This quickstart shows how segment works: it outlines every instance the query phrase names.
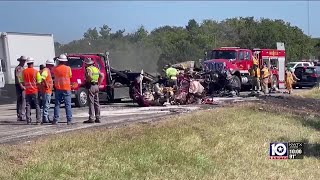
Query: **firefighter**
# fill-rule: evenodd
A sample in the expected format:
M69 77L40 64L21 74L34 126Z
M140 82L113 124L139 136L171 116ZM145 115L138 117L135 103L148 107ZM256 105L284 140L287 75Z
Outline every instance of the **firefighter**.
M255 92L259 93L260 89L260 69L259 69L257 64L254 64L251 70L250 69L250 74L252 78L252 92L250 93L254 94Z
M169 69L168 67L166 70L166 75L168 79L169 85L171 87L176 87L177 85L177 76L179 73L177 69L175 68L170 64L168 64Z
M27 66L29 67L24 70L20 79L21 86L23 86L25 90L26 95L25 100L26 98L26 112L27 124L31 124L31 105L34 104L36 108L36 124L40 123L40 110L39 103L38 90L38 86L41 82L41 76L38 70L34 69L34 59L28 56L27 61Z
M48 112L50 107L51 98L53 86L53 82L51 74L51 71L55 64L53 59L50 59L46 61L46 67L42 69L41 75L42 79L41 87L40 89L40 93L42 97L42 123L49 123L50 121Z
M55 99L54 118L52 122L52 124L58 124L60 113L60 105L62 100L64 100L65 104L65 109L66 113L67 123L69 125L73 124L72 119L71 98L71 84L70 79L72 76L71 68L67 65L68 60L66 56L67 55L61 54L58 59L57 59L59 63L58 64L53 70L54 77Z
M285 84L289 94L293 93L292 92L292 88L293 90L292 86L297 80L301 80L297 78L294 73L294 69L292 68L288 68L285 73Z
M85 73L87 87L88 91L89 109L89 120L82 122L85 123L100 123L100 115L99 94L99 87L102 82L104 78L104 74L100 72L98 68L94 66L94 61L93 61L89 58L88 58L84 61L86 65L86 75ZM95 114L95 122L93 119Z
M22 73L24 69L25 61L26 63L27 57L25 56L22 56L16 60L19 61L19 65L15 68L15 84L17 101L16 101L17 119L19 121L25 121L25 110L26 106L25 95L25 91L24 87L20 84L19 80L21 77Z
M266 94L268 93L268 84L270 76L269 70L266 63L264 63L263 68L261 70L261 79L262 89L265 95Z

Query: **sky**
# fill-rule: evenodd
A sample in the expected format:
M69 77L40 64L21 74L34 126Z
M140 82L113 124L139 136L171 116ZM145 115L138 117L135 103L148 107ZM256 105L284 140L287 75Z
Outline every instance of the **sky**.
M301 28L308 35L308 1L55 1L16 1L10 2L0 1L0 32L24 32L53 34L56 42L65 43L82 38L83 34L88 28L99 27L106 23L114 32L119 29L124 29L128 32L132 32L142 25L149 31L164 25L185 26L191 18L200 22L205 19L223 20L227 18L246 16L253 16L257 19L262 18L281 19ZM319 22L320 14L320 1L309 1L309 19L310 21L309 30L311 37L320 37L320 26Z

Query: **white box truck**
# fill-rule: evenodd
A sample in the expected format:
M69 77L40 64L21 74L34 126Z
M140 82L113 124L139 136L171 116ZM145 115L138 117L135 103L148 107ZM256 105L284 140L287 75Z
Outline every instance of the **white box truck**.
M54 39L52 34L44 34L28 33L6 32L0 32L0 91L6 90L9 94L13 94L15 97L14 80L15 80L14 73L15 67L20 63L16 60L23 55L29 57L33 57L35 60L34 66L38 69L41 64L44 64L47 59L54 58L55 56Z

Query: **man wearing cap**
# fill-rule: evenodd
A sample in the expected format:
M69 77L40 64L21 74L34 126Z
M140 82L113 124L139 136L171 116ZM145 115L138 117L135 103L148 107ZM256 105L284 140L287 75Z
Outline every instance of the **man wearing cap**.
M100 123L100 114L99 95L98 97L99 91L99 86L102 82L104 78L104 74L102 74L98 68L94 66L94 62L89 58L88 58L84 61L86 65L86 74L85 74L88 92L89 108L89 120L83 122L86 123ZM93 119L95 114L95 122Z
M28 56L27 60L27 64L28 68L24 69L22 73L20 80L21 85L25 88L26 98L25 96L26 102L26 112L27 124L31 124L31 104L34 104L36 107L36 123L38 124L40 121L40 110L38 94L38 86L41 82L41 76L38 70L34 69L34 59Z
M15 69L15 80L16 94L17 100L16 102L17 118L18 121L24 121L25 115L26 102L25 99L25 90L23 86L21 85L19 81L21 77L22 73L24 69L25 61L26 63L27 58L26 56L22 56L16 60L20 61L19 62L19 64Z
M65 104L65 108L67 120L67 124L70 125L72 124L72 119L71 98L71 84L70 79L72 76L71 68L70 67L66 65L68 61L68 60L66 56L67 55L61 54L57 60L58 60L59 64L53 69L54 79L55 95L55 99L54 118L52 124L58 124L60 113L60 105L62 100L64 100Z
M42 100L42 109L43 107L42 116L42 123L47 123L50 121L48 112L50 107L51 98L53 86L53 82L51 74L51 71L55 64L54 60L52 59L50 59L46 61L46 67L42 69L41 76L42 80L40 94L41 92Z

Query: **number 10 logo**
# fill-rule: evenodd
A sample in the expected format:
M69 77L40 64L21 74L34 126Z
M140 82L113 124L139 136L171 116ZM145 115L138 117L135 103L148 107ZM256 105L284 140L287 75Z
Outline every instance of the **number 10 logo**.
M288 159L288 143L270 143L270 159Z

